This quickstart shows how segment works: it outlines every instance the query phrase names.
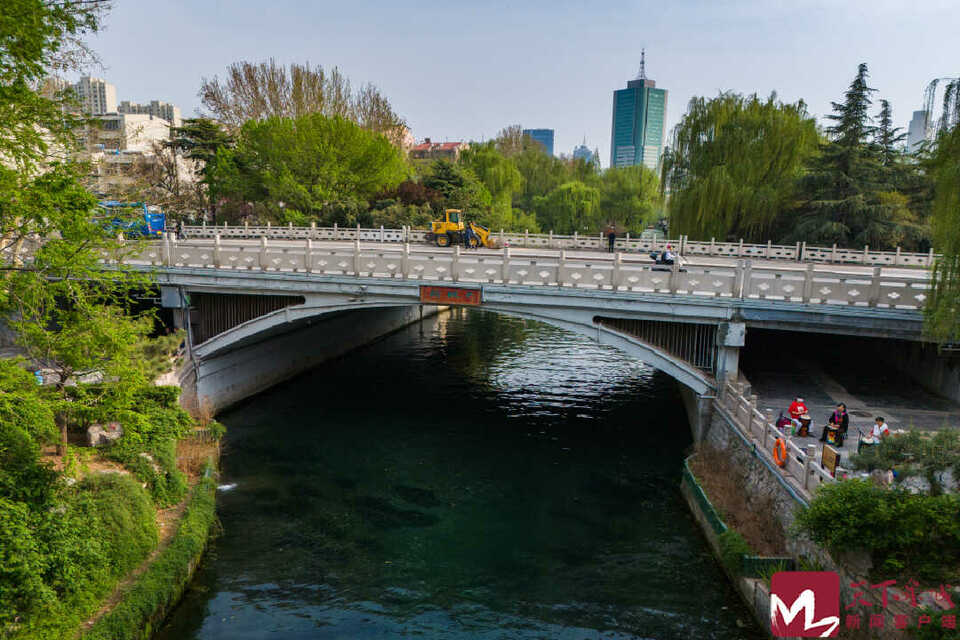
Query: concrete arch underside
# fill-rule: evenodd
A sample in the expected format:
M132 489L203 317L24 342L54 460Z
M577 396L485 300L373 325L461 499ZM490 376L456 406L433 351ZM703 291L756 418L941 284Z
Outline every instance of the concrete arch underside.
M304 304L286 307L242 323L209 339L193 348L192 357L197 369L209 369L214 362L229 357L231 353L250 349L259 344L268 346L270 342L337 319L354 317L357 321L344 323L367 341L372 338L370 331L392 330L421 318L425 310L429 314L436 308L393 301L323 300L309 300ZM482 305L483 310L536 321L588 337L600 343L612 346L631 356L668 374L696 395L711 395L715 389L715 381L710 375L662 349L634 337L595 323L593 310L543 309L500 303ZM198 383L202 383L203 371L198 370ZM293 371L284 377L295 375L300 371ZM198 392L202 395L202 384L198 384Z

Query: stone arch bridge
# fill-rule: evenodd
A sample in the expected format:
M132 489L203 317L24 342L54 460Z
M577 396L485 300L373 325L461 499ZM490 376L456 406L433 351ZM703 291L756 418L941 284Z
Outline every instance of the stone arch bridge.
M862 266L841 267L728 260L655 268L646 257L621 254L582 254L545 250L459 251L396 245L302 241L224 240L218 238L176 242L170 237L122 260L126 264L155 273L164 306L174 309L179 324L188 331L189 363L182 376L185 385L218 410L447 305L464 305L543 322L607 343L671 375L679 382L696 438L711 398L722 381L737 374L740 351L751 328L758 328L921 341L922 305L929 285L925 272Z

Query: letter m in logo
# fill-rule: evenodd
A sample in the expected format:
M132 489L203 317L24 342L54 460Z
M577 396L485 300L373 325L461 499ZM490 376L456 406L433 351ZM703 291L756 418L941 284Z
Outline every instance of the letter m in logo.
M771 630L774 637L837 637L840 622L839 577L835 572L777 572L771 579L770 610Z

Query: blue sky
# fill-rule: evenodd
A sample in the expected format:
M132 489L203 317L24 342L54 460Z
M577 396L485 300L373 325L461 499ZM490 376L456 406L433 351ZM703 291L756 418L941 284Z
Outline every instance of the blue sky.
M870 65L871 85L892 102L896 122L905 128L913 110L920 108L923 88L931 78L960 75L960 46L956 39L960 8L956 0L889 0L591 1L378 1L316 2L285 0L116 0L104 31L92 40L105 68L90 70L117 85L119 99L138 101L161 99L180 105L186 117L201 107L196 95L202 78L221 74L231 61L275 59L340 67L355 84L374 82L388 97L419 139L487 139L509 124L556 129L556 151L568 153L585 137L590 148L599 147L604 166L608 162L612 92L637 74L641 48L647 49L647 75L668 91L668 128L678 122L690 97L728 90L766 95L774 89L787 102L803 98L818 117L830 111L830 100L839 100L862 60Z

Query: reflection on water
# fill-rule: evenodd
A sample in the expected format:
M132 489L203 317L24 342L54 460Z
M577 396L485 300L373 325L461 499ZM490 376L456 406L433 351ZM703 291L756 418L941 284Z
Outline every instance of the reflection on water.
M228 428L222 483L237 486L217 495L225 534L214 543L184 601L165 626L161 639L221 638L352 639L410 636L447 639L488 638L759 638L688 515L677 488L681 461L691 436L672 381L616 351L542 325L473 311L453 313L413 326L262 395L222 417Z

